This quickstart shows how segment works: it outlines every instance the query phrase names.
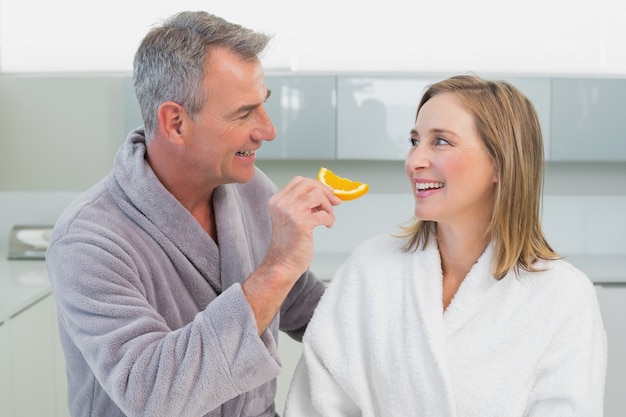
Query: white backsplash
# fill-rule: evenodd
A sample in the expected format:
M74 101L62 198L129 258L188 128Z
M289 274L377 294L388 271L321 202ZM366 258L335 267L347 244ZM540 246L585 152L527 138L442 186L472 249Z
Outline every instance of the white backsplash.
M542 222L545 234L553 248L559 252L571 255L626 255L626 196L614 196L590 195L586 196L548 195L544 199L544 204Z
M370 192L357 200L343 202L334 210L336 219L332 228L319 227L314 230L316 251L321 252L334 252L349 253L360 243L373 236L384 233L393 233L400 230L400 226L412 218L414 210L414 200L411 194L374 194Z
M551 245L557 252L568 255L626 255L626 196L611 196L591 195L587 196L545 195L543 204L542 224L546 237ZM377 234L397 231L402 223L410 219L413 213L413 197L409 194L374 194L370 193L358 200L345 202L335 209L336 223L331 229L319 228L315 231L316 247L319 252L350 252L354 247L367 238Z
M557 252L569 255L626 255L626 196L616 195L546 195L544 199L542 221L545 234L549 242ZM370 193L357 200L344 202L335 208L336 222L332 228L319 227L315 231L316 251L327 253L349 253L360 243L370 237L383 233L392 233L398 231L401 225L410 219L413 213L413 197L408 193ZM53 224L66 206L81 193L75 192L24 192L0 191L0 248L6 248L10 230L16 224L32 225L42 225Z
M5 249L8 245L9 236L11 228L15 225L53 225L66 206L75 198L80 194L77 192L28 192L0 191L0 249Z

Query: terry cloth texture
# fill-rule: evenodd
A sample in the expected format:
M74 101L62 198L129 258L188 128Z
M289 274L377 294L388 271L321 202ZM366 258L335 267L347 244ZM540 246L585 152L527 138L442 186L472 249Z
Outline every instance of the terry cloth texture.
M146 145L142 129L131 133L116 156L112 173L67 208L55 226L46 259L48 271L58 308L61 338L66 360L71 416L115 417L120 416L274 416L275 377L282 371L277 349L278 327L296 338L300 338L324 289L324 284L308 271L299 279L270 328L259 338L254 316L240 286L265 257L272 231L266 201L277 189L259 169L250 183L219 186L213 196L219 248L192 216L160 183L145 160Z
M466 277L445 313L442 301L442 271L439 251L435 242L424 250L406 253L401 248L407 241L389 236L380 236L363 243L338 270L318 307L303 339L303 355L296 370L286 405L286 417L348 417L353 416L376 417L509 417L602 416L607 354L606 337L594 287L583 273L563 260L538 263L546 272L509 274L499 281L490 274L492 248L488 247Z

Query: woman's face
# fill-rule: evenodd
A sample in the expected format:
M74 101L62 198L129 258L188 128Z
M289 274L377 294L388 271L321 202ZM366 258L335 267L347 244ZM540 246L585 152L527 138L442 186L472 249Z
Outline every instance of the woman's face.
M419 111L414 128L411 132L412 147L405 161L405 167L415 198L415 214L418 219L434 221L439 225L454 226L486 226L490 221L494 206L497 175L494 164L489 156L477 131L473 114L463 105L459 97L453 93L441 93L428 100Z

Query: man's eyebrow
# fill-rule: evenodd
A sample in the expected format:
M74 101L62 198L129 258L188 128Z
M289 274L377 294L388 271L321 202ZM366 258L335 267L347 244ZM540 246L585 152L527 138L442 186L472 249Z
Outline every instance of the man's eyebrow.
M246 105L243 105L236 110L233 114L234 115L238 114L239 113L243 113L251 111L259 107L261 105L259 104L250 104Z
M247 105L242 105L229 115L229 117L235 117L239 114L248 112L253 110L261 106L261 104L245 104ZM269 98L271 94L271 90L267 89L267 92L265 100Z

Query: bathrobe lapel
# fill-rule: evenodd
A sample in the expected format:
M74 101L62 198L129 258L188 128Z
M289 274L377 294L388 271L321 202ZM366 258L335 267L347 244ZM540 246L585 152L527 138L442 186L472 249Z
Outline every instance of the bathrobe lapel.
M214 192L213 201L217 226L218 244L209 236L191 214L160 182L145 159L146 146L142 131L131 139L131 145L118 154L119 161L115 176L118 184L138 211L135 215L137 223L141 223L148 219L155 227L150 230L151 235L169 252L172 244L188 259L218 294L235 283L244 281L264 257L271 238L271 229L267 207L269 195L267 185L269 181L258 169L252 180L244 184L230 184L217 187Z
M420 317L418 333L423 335L406 338L416 346L407 352L411 357L406 359L406 363L413 364L423 363L426 375L415 376L420 380L419 384L428 383L428 389L420 392L432 392L434 404L424 404L425 411L429 413L435 412L439 415L450 417L456 416L456 407L450 379L445 348L445 331L443 313L442 292L442 274L440 258L436 244L431 244L424 251L408 254L410 260L408 264L411 270L406 275L405 282L407 286L405 294L413 299L408 299L404 304L414 317ZM426 343L430 359L425 354L422 342Z
M476 315L480 313L482 307L485 306L489 299L494 296L498 288L499 281L494 278L490 272L492 253L492 248L490 244L479 258L463 281L453 299L443 315L443 321L447 338L455 334L472 320Z
M243 282L254 269L253 261L249 243L255 237L246 237L246 219L242 210L242 206L238 201L239 195L233 187L224 186L216 188L213 200L213 205L215 212L217 226L222 282L224 289L237 282Z
M443 306L443 278L440 255L436 244L432 243L424 250L411 255L410 270L406 275L411 278L405 280L407 287L405 292L407 298L403 304L410 310L410 314L420 318L422 337L406 338L415 346L406 353L411 356L406 362L414 364L424 363L423 371L427 377L429 388L439 399L446 398L436 406L432 405L426 412L431 413L435 410L437 415L456 416L457 412L454 385L454 372L451 368L448 353L449 338L470 322L494 293L498 282L490 275L491 246L486 250L473 267L444 313ZM424 346L422 336L425 341L431 359L424 362ZM424 375L416 376L416 386L424 383ZM408 331L413 332L415 328Z
M116 182L133 207L124 211L139 224L143 224L150 235L163 247L165 252L169 252L173 249L172 245L177 248L206 280L216 293L220 293L223 288L220 279L220 263L219 252L216 244L190 213L163 185L158 179L145 159L145 153L146 147L142 132L131 139L131 146L125 146L126 152L120 152L117 156L115 175ZM146 220L153 225L147 225Z

